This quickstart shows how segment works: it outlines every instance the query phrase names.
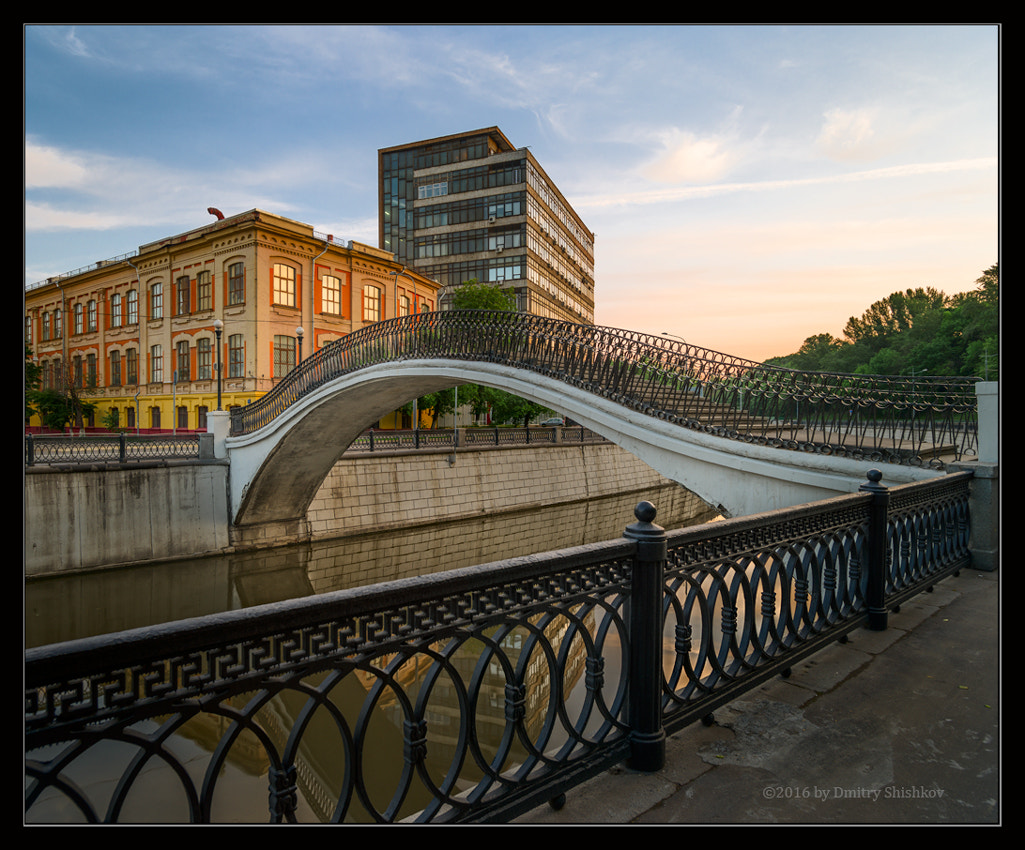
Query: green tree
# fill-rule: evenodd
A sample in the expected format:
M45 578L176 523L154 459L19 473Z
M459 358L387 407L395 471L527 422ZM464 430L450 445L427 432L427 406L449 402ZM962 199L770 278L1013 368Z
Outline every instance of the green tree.
M84 416L96 410L96 403L83 400L72 391L67 393L54 389L45 389L34 391L32 401L43 425L50 430L61 431L69 424L81 425Z
M25 418L26 424L36 411L33 406L32 402L34 395L38 390L41 379L41 367L32 358L32 349L27 343L25 346L25 374L24 385L25 407Z
M917 374L977 376L989 380L998 380L999 354L999 268L995 263L976 280L977 289L948 298L940 291L929 287L903 290L874 303L859 317L852 317L845 326L842 340L825 333L809 337L795 354L772 358L769 363L799 370L879 374Z
M461 310L466 309L495 310L502 311L514 311L516 305L514 293L495 284L480 282L475 278L463 283L456 288L453 294L452 301L453 309Z
M490 409L496 422L521 421L526 425L532 418L551 411L546 407L501 390L474 384L465 384L458 387L458 401L460 406L469 405L477 421ZM453 309L464 310L488 310L515 313L515 297L512 292L498 285L471 279L459 285L454 292L452 302ZM435 426L440 417L454 411L456 392L451 389L434 393L420 398L418 402L422 409L432 411L431 428Z
M852 343L865 342L877 350L882 349L893 336L910 330L921 317L930 311L941 309L946 301L944 293L932 288L909 289L902 292L896 292L874 303L859 317L851 317L844 329L843 334Z

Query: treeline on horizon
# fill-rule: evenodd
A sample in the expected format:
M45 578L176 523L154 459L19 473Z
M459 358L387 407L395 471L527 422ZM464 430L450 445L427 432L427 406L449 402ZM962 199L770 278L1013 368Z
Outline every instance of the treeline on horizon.
M974 376L989 381L998 381L999 353L999 264L994 264L977 279L975 290L950 296L931 287L913 288L894 293L874 303L859 317L851 317L844 328L842 339L823 332L807 338L796 353L767 360L769 364L797 370L886 375Z

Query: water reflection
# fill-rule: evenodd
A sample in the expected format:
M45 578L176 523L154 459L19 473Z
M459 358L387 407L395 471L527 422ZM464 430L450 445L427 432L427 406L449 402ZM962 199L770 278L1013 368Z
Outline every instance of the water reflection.
M252 552L97 571L64 577L32 579L25 583L26 646L31 647L376 583L621 537L632 518L635 504L645 498L658 505L658 523L669 529L706 521L715 514L682 487L670 484L660 489L554 506L543 511L526 511L335 539Z

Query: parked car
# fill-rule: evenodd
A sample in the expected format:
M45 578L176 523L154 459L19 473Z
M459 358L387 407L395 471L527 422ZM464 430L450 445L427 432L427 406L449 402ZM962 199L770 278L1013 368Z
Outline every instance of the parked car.
M565 424L563 419L559 417L555 417L544 420L540 423L542 427L551 427L562 426Z

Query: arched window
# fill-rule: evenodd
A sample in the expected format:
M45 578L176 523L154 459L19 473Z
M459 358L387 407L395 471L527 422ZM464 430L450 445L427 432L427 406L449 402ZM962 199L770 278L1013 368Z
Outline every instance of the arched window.
M326 314L335 315L341 315L341 280L337 277L330 275L324 275L321 280L321 311Z
M280 263L274 265L272 271L272 303L279 305L291 307L296 306L296 272L293 267Z
M380 288L370 284L366 284L363 288L363 321L367 322L378 321L382 318L382 310L381 301L382 297Z
M161 319L163 307L162 284L160 281L152 284L150 291L150 302L149 319Z

